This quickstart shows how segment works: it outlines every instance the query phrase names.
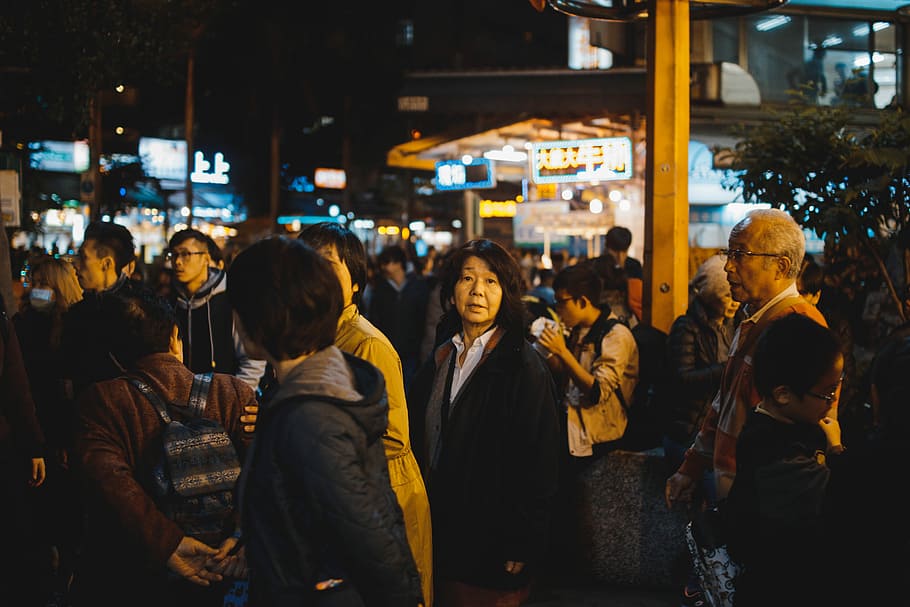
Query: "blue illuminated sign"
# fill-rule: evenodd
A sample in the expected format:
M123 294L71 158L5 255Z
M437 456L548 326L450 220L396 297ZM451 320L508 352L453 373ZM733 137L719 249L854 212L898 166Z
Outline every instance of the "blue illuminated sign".
M436 173L435 184L436 190L442 191L451 190L480 189L496 187L496 181L492 163L489 159L481 158L474 158L467 164L460 160L454 160L440 161L436 163Z

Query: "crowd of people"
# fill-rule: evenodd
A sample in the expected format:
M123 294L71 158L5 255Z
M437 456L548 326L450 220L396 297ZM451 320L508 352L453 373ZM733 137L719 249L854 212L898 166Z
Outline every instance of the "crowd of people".
M652 362L641 348L643 264L628 255L632 234L620 225L609 232L604 255L540 267L490 239L472 240L429 259L414 259L404 247L389 245L372 260L355 234L334 221L309 226L296 237L270 235L226 258L208 235L191 228L174 233L166 251L168 280L137 280L134 238L123 225L91 223L73 263L46 254L29 261L29 284L12 319L0 318L0 473L6 491L1 518L7 540L0 575L23 605L284 605L519 606L560 567L572 572L583 558L581 530L569 509L585 468L625 443L638 386ZM805 239L798 225L783 210L753 210L731 230L727 248L701 263L689 284L689 307L673 322L660 353L665 369L652 423L667 466L666 507L722 511L732 555L743 564L734 605L843 604L883 593L903 559L887 560L878 542L888 534L906 546L908 531L896 510L893 473L910 372L909 325L896 327L862 378L852 354L853 325L824 288L824 268L805 254ZM181 418L193 397L194 376L212 375L204 416L222 425L243 461L232 510L215 541L200 541L156 500L156 453L161 451L162 425L157 412L131 381L140 378ZM679 581L682 604L705 605L701 580L692 568ZM868 417L841 415L845 402L869 402Z

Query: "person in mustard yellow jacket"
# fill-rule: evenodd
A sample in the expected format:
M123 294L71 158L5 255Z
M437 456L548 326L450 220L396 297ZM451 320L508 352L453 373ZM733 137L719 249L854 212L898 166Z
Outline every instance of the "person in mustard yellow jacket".
M323 222L309 226L298 236L331 263L342 286L344 304L334 344L341 350L367 360L380 370L385 380L389 407L387 431L383 437L391 484L403 513L408 541L420 575L426 607L431 607L433 599L432 562L432 531L428 497L420 470L410 445L408 411L406 404L401 362L398 354L387 337L359 312L357 304L366 282L366 254L362 243L355 234L340 224L333 222Z

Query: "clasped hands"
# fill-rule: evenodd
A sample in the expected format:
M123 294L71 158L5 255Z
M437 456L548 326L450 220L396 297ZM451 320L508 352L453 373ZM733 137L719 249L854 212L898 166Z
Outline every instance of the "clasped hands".
M239 539L234 537L230 537L224 540L219 548L214 548L189 536L184 536L177 548L168 559L167 566L169 570L192 583L208 587L211 583L221 581L224 577L243 578L247 577L247 570L244 547L235 550Z

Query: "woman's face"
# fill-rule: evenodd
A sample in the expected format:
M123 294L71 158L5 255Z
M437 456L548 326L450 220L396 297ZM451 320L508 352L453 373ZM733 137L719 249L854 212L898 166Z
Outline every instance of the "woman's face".
M471 256L466 259L461 269L460 274L455 284L453 298L455 308L461 319L465 332L475 335L480 335L491 327L494 323L502 302L502 286L497 275L491 270L486 262L479 257Z

